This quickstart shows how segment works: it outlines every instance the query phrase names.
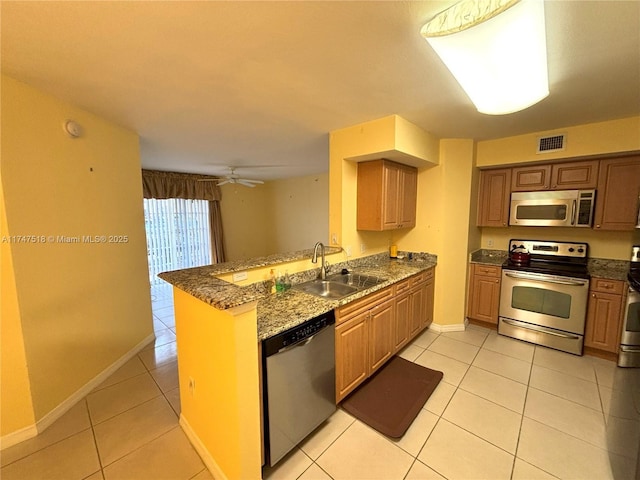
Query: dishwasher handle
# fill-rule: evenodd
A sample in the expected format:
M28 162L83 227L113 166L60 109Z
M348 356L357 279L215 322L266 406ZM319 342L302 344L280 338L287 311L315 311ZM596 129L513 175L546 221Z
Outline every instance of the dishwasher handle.
M311 336L301 340L296 343L280 348L277 353L282 353L286 352L295 348L302 347L310 343L316 336L319 333L323 330L330 327L326 326L321 330L312 335Z

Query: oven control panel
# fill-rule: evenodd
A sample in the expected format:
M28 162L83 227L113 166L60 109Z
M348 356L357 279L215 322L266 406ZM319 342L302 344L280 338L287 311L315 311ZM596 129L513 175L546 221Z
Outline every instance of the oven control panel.
M587 258L588 252L588 244L584 243L562 242L527 240L523 240L511 239L509 245L509 252L517 248L521 248L526 249L528 253L535 255L559 256L564 257Z

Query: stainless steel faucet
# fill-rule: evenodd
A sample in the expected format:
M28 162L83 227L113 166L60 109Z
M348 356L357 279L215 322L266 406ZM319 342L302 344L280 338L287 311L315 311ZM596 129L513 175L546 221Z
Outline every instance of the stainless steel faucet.
M320 278L325 281L326 277L326 270L328 269L328 265L325 261L325 248L322 242L317 242L314 247L314 250L312 259L312 263L317 263L317 259L318 247L322 248L321 249L321 262Z

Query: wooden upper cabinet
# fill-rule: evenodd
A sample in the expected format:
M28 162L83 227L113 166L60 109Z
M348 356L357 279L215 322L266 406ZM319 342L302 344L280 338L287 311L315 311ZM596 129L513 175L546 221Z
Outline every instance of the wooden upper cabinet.
M506 168L507 169L485 170L480 172L480 182L478 208L477 222L477 226L486 227L504 227L508 226L511 180L512 169Z
M519 167L512 168L511 185L511 192L524 191L544 190L549 189L551 180L551 165L535 165L531 166Z
M594 230L634 230L638 220L640 204L640 156L629 156L629 157L601 160L600 165L596 198L594 222Z
M590 161L576 162L571 162L552 165L551 182L551 189L556 190L587 189L593 189L597 187L598 177L599 161L594 160Z
M357 230L379 231L403 228L414 228L416 220L417 183L417 168L382 159L358 163L357 188Z
M571 162L554 164L534 165L512 168L512 177L511 192L524 191L557 190L588 189L592 189L597 187L598 174L598 167L599 163L596 159L591 161Z

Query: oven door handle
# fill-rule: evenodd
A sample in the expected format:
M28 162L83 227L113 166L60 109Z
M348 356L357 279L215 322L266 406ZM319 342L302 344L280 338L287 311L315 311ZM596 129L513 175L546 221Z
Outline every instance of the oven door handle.
M527 325L517 321L504 318L502 318L501 321L511 326L525 329L530 330L541 333L549 334L555 336L563 338L574 339L578 339L581 337L579 336L566 333L561 333L544 327Z
M505 273L506 276L517 279L529 280L536 281L544 283L549 283L565 285L574 286L585 286L586 282L573 281L569 281L550 279L543 279L530 276L525 274Z
M574 226L576 222L576 211L577 201L574 199L572 202L572 208L571 221L571 225Z

